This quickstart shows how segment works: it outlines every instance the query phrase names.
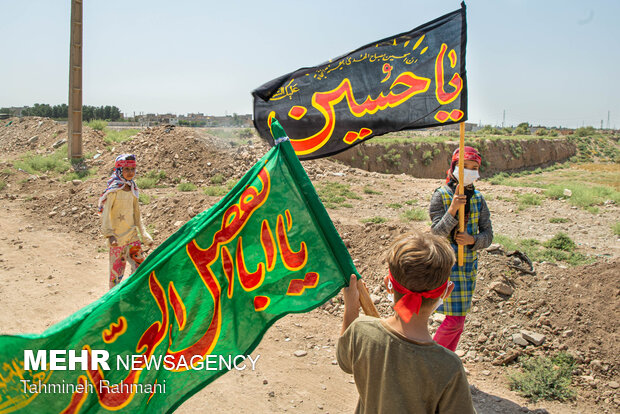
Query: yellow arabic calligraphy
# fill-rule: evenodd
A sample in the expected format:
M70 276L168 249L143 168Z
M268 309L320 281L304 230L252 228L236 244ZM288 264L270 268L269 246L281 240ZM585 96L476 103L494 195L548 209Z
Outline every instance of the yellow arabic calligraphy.
M296 83L294 85L293 83L295 79L291 79L285 86L280 87L276 93L271 98L271 100L279 100L287 97L291 100L293 94L299 91L299 89Z
M357 57L347 57L337 62L337 63L333 68L331 63L325 67L317 69L314 78L319 80L325 78L330 73L334 71L343 69L346 66L366 60L372 63L376 61L387 62L391 62L395 60L403 60L405 64L411 64L417 61L417 57L410 56L412 53L406 53L400 56L383 53L384 54L371 53L373 54L365 53L360 55Z

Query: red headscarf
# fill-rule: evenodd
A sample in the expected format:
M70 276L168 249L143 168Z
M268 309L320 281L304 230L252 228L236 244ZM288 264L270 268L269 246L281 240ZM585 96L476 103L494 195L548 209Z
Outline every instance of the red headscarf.
M480 166L481 162L481 157L478 151L474 148L469 146L464 146L464 160L469 160L477 162ZM455 167L458 163L459 159L459 147L453 152L450 169L447 172L447 176L446 183L448 183L451 175Z
M442 296L446 290L449 280L437 288L426 292L413 292L398 283L389 271L389 279L393 286L394 290L404 295L394 306L395 310L405 323L409 322L413 314L418 314L422 303L422 298L430 298L434 299Z

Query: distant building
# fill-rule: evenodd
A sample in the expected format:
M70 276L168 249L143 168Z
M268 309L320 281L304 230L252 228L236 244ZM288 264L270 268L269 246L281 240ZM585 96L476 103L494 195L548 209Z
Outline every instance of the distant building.
M29 108L26 106L24 107L16 107L2 108L9 111L5 112L6 114L7 112L9 116L14 116L21 117L22 115L22 111L27 108Z
M238 115L238 114L219 116L206 115L202 113L189 113L186 115L178 115L170 113L164 114L159 114L150 113L135 116L135 121L145 126L150 126L166 124L195 127L238 127L249 128L253 127L252 118L251 114Z

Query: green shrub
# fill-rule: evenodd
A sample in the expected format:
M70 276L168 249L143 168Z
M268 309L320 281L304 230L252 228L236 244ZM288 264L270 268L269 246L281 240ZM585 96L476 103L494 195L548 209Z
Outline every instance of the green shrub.
M518 142L510 142L509 144L509 148L512 154L515 158L520 158L523 152L523 150L521 144Z
M617 236L620 236L620 222L616 222L612 227L613 234Z
M218 173L211 177L210 182L213 184L218 185L224 183L225 179L225 177L220 173Z
M105 127L105 133L104 142L109 145L113 145L113 144L127 141L133 138L136 134L140 132L138 129L133 129L113 130Z
M371 194L382 195L383 193L379 191L374 190L374 189L369 186L364 186L363 191L366 194Z
M5 187L6 189L7 183L5 181L1 180L0 181L0 191L4 189Z
M478 131L479 134L484 135L502 135L503 131L495 127L488 125L486 125Z
M530 135L530 130L529 123L525 122L521 123L513 130L514 135Z
M143 177L149 178L153 178L159 180L165 179L166 177L166 172L163 170L150 170L143 175Z
M137 186L144 189L153 188L158 186L160 180L166 179L166 172L163 170L151 170L146 172L146 173L135 179Z
M140 192L139 197L139 202L142 204L149 204L151 200L151 197L143 192Z
M591 126L587 126L589 127L582 127L578 128L575 130L574 135L578 137L584 137L591 136L596 134L596 130Z
M81 180L83 181L88 179L95 175L96 171L95 169L82 169L84 170L80 170L72 171L64 175L63 179L64 181Z
M563 185L554 184L549 186L545 191L544 196L555 199L566 198L564 195L564 189L568 189L571 190L572 194L568 199L569 203L578 207L585 208L596 205L602 205L607 200L611 200L615 203L620 203L620 192L611 187L596 186L589 184L574 182L569 184Z
M14 168L23 170L31 174L46 173L50 172L61 173L61 174L66 172L72 167L67 157L67 148L65 144L53 153L48 155L39 155L27 154L19 160L14 163Z
M513 373L509 375L509 380L511 389L515 390L521 395L530 399L535 402L541 399L549 400L556 399L562 401L572 399L575 395L575 391L571 388L572 374L575 364L574 359L569 354L561 353L551 358L547 357L528 358L522 364L522 371Z
M365 219L361 219L362 223L373 223L377 224L386 222L388 221L387 219L383 217L376 216L374 217L369 218Z
M207 187L203 190L205 195L212 196L224 196L229 190L224 186L211 186Z
M556 224L559 223L565 223L569 221L567 218L557 217L553 217L549 219L549 222L552 223Z
M508 174L504 172L500 172L489 179L489 182L493 185L504 185L505 180L510 176Z
M424 150L422 157L424 165L430 165L433 159L433 153L429 150L425 151Z
M85 123L85 125L95 130L103 131L107 126L107 122L102 120L92 120L90 121Z
M389 206L387 207L394 209L398 209L402 208L402 205L398 203L392 203L387 205Z
M541 197L535 194L531 194L527 193L528 194L522 194L518 195L517 199L518 201L518 207L519 209L523 209L529 206L541 205Z
M404 221L423 221L428 219L428 214L426 210L421 208L415 207L414 208L407 210L401 214L400 218Z
M177 189L180 191L185 192L194 191L197 189L196 185L190 182L183 182L179 184L178 183Z
M334 208L334 205L342 204L348 199L361 199L361 197L352 191L350 189L348 184L332 182L327 182L317 187L317 192L322 202L330 208Z
M545 247L562 250L564 251L571 252L575 249L576 245L574 241L566 234L562 232L558 233L551 239L544 244Z
M136 185L137 183L138 188L144 189L148 189L156 187L158 180L154 178L142 177L135 179Z
M518 250L524 252L532 261L543 262L541 261L554 262L561 261L569 264L573 266L594 262L594 258L570 250L563 250L570 247L572 242L569 238L568 242L560 233L554 237L554 242L542 243L535 239L513 239L507 236L499 234L494 234L494 243L498 243L502 245L506 251ZM562 247L563 249L557 248Z
M245 128L239 131L239 137L243 139L250 139L254 136L253 131L251 128Z

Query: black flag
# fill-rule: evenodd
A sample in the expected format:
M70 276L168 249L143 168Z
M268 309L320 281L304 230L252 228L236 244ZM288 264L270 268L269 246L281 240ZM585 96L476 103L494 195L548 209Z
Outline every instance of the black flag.
M467 120L467 95L465 66L466 26L465 6L463 2L461 8L405 33L371 43L345 55L311 68L303 68L268 82L252 92L254 99L254 124L260 135L273 145L269 126L273 118L277 118L286 131L299 158L310 159L328 156L343 151L372 137L395 131L430 127L461 122Z

